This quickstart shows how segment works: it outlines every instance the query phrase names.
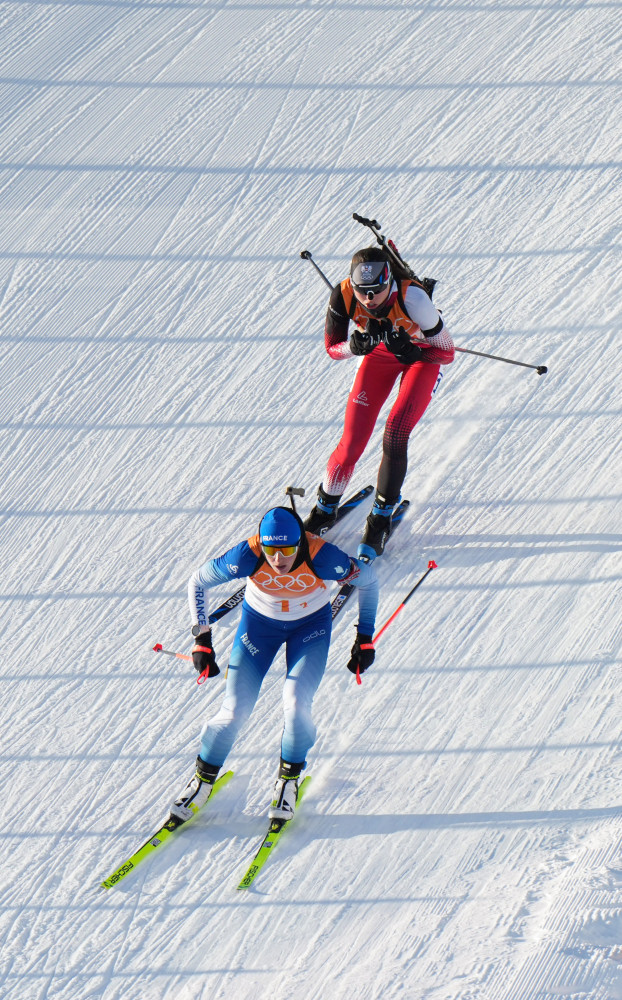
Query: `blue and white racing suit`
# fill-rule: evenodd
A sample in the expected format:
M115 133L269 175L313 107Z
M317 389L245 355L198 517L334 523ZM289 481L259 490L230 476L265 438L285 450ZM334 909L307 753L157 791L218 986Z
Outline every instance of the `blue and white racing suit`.
M304 558L299 557L288 574L273 570L262 557L258 535L240 543L221 556L205 563L189 580L188 597L193 622L208 627L205 590L231 580L248 577L241 618L234 641L227 672L225 696L219 711L205 726L201 735L200 757L207 763L222 767L241 728L251 715L264 678L282 644L286 646L286 677L283 690L284 724L281 745L281 758L293 763L303 763L316 738L316 728L311 715L312 703L326 667L332 627L329 591L325 581L351 582L358 589L359 603L358 632L373 636L378 598L378 584L373 566L352 558L335 546L307 532L307 551Z

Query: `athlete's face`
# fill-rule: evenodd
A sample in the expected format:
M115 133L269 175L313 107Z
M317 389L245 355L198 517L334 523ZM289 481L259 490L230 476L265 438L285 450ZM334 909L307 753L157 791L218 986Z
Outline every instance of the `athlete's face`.
M282 549L275 549L272 555L264 551L265 559L269 566L274 570L284 574L288 573L292 568L298 553L298 549L291 555L285 555Z
M354 294L359 303L372 309L377 309L388 299L391 290L391 286L389 283L386 288L382 290L369 299L368 292L365 292L353 287Z

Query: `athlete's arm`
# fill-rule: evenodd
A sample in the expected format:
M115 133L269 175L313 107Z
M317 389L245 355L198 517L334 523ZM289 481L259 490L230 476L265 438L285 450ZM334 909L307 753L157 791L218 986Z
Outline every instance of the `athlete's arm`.
M426 348L425 357L426 361L443 365L451 363L454 359L454 344L441 316L424 290L416 285L410 285L407 289L404 298L405 307L409 316L419 327L423 335Z
M350 583L357 587L359 599L359 622L357 627L359 632L366 635L373 635L378 602L379 586L373 565L352 557L331 543L325 542L319 550L313 560L313 569L320 578L326 580L335 580L341 584Z
M349 319L341 290L341 285L336 285L331 294L327 311L325 325L325 348L330 357L336 360L354 357L349 347L348 334Z
M257 565L257 556L249 546L247 541L243 541L230 549L221 556L207 561L191 576L188 582L188 598L192 622L207 625L207 617L205 591L210 588L231 580L245 577L251 574Z

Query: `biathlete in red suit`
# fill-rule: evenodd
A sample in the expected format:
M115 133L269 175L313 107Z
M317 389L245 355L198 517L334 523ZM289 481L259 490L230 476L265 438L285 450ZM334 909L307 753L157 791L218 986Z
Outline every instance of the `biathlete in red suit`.
M335 360L362 358L347 402L342 437L328 460L325 477L319 487L316 504L305 521L308 530L319 534L334 523L338 503L369 440L381 408L399 378L401 384L386 423L374 505L366 523L358 555L371 560L382 552L391 527L391 516L398 503L407 468L407 447L410 434L425 411L439 380L440 366L454 361L454 345L441 317L423 286L413 280L394 280L387 252L380 247L369 247L357 252L352 259L350 275L331 293L325 325L325 343L328 354ZM349 322L354 324L353 334L348 338Z

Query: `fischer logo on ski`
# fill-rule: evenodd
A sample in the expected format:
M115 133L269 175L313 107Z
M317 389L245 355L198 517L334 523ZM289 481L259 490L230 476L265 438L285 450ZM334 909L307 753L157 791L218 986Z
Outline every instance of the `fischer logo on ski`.
M238 886L237 890L243 890L250 887L256 876L268 860L282 833L294 820L306 790L311 780L311 776L307 775L303 780L298 791L297 807L293 818L289 820L274 819L270 823L269 829L252 862Z
M179 820L175 817L171 817L128 859L110 875L99 884L103 889L110 889L116 885L143 860L150 855L181 827L187 825L200 810L185 821ZM209 804L220 789L224 787L233 776L233 771L227 771L216 780L212 791L203 809Z

